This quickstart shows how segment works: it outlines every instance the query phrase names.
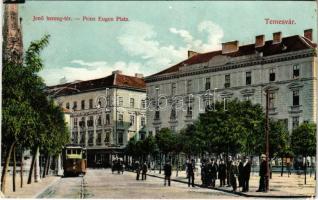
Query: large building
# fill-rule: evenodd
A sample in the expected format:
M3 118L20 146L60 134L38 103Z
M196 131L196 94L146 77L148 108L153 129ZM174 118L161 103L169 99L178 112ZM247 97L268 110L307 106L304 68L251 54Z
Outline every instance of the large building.
M114 71L111 75L103 78L85 81L77 81L48 87L49 93L58 103L62 107L70 110L71 126L71 143L84 145L87 149L88 165L94 167L103 166L105 167L109 165L113 155L117 155L122 153L129 140L133 137L137 139L143 139L146 135L146 89L142 74L136 74L135 77L123 75L121 71Z
M230 99L250 100L265 107L266 101L265 91L269 91L269 117L283 121L290 131L302 122L307 121L316 121L317 111L317 64L316 45L312 40L312 29L304 30L304 36L298 35L283 37L281 32L273 33L273 38L266 41L264 35L256 36L253 44L239 46L239 41L222 43L222 49L218 51L200 53L189 51L187 59L156 74L146 77L147 95L151 103L151 108L147 110L148 129L151 134L165 127L178 131L194 121L200 113L205 112L206 105L213 105L214 100L219 101L226 101Z

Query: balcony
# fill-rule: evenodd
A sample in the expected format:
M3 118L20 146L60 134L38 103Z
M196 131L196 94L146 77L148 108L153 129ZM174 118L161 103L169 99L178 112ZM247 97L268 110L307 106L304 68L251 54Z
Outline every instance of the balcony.
M294 106L290 106L289 113L301 113L302 111L302 106L300 105L292 105Z
M277 108L275 107L271 107L273 108L269 108L268 113L270 115L274 115L278 114Z

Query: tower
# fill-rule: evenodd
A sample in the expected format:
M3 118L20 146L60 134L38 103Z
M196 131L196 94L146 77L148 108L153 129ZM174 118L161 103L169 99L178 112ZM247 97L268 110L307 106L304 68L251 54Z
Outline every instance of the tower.
M4 7L4 12L3 17L4 21L3 30L3 61L12 62L12 63L21 64L23 61L23 51L22 30L22 25L21 27L22 18L19 19L18 10L18 4L5 4Z

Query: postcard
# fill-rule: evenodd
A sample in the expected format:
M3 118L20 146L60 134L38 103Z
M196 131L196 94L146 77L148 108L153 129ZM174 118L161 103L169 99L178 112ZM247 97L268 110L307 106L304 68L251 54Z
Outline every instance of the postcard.
M313 1L66 1L4 0L3 5L2 85L1 124L1 195L5 198L55 198L76 199L83 198L106 199L192 199L263 198L314 198L316 194L316 153L318 106L317 25L317 2Z

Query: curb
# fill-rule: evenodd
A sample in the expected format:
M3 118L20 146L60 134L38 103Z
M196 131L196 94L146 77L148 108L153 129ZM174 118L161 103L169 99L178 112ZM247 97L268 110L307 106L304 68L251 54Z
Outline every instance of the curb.
M47 186L44 188L39 192L32 197L32 199L39 198L42 194L46 192L46 190L47 190L60 180L61 180L61 176L60 175L57 179L52 182Z
M280 196L274 195L252 195L240 192L233 192L225 189L217 188L208 188L198 184L193 184L197 187L208 189L225 192L225 193L234 194L239 196L255 198L312 198L316 196L300 195L295 195L291 196L285 195ZM171 179L171 181L187 184L189 183L187 182L175 179ZM157 178L164 179L163 177L157 175L151 174L146 174L149 176ZM135 173L134 171L133 173Z

